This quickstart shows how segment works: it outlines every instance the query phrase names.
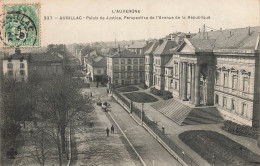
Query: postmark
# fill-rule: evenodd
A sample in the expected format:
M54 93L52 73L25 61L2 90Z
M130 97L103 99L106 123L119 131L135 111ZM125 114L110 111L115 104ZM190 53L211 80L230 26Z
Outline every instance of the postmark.
M39 47L40 45L40 9L39 4L5 4L4 3L3 8L4 13L2 14L3 16L2 27L3 29L1 37L4 47Z

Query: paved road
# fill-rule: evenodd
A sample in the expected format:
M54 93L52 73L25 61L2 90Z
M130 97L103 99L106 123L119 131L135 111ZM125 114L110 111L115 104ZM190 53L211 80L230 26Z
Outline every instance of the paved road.
M108 101L111 106L111 114L112 116L119 125L122 130L132 144L133 146L148 166L152 165L157 166L169 166L182 165L165 150L147 131L136 123L122 107L113 100L109 99L111 98L106 95L106 89L104 88L92 88L91 90L94 96L104 101Z

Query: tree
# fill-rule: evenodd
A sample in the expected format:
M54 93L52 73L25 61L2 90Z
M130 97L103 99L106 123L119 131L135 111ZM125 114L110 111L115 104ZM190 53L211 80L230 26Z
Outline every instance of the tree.
M37 110L38 116L47 123L51 123L55 126L57 149L58 147L60 161L61 159L61 153L67 153L66 148L66 129L71 121L74 121L79 116L81 116L82 112L89 112L92 108L90 100L87 96L83 95L81 90L80 84L69 77L63 77L57 76L49 79L48 81L41 84L40 91L39 95L40 99L38 102L40 108Z

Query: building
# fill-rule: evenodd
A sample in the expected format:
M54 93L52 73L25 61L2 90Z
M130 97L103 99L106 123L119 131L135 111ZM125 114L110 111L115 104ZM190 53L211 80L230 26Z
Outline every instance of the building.
M185 38L181 45L173 51L172 61L169 65L173 70L172 74L173 78L173 88L172 92L175 97L188 102L192 105L196 106L212 106L216 107L224 118L242 124L253 126L258 126L260 117L259 108L259 86L256 86L259 81L259 27L247 27L249 28L244 28L203 32L198 33L192 38Z
M28 61L26 57L30 54L22 54L20 50L18 49L16 49L14 54L10 56L6 56L2 59L3 65L3 75L9 77L10 79L10 77L14 79L18 82L20 82L28 80Z
M107 72L107 59L106 57L96 56L98 57L90 58L92 57L86 58L85 59L86 69L87 75L90 79L90 81L93 81L102 82L103 79L106 78Z
M107 74L109 78L110 83L117 86L119 85L123 85L136 84L144 83L144 55L141 55L131 51L124 49L123 51L119 51L115 53L108 57L107 64Z
M153 55L154 50L158 47L159 43L158 41L153 41L155 42L151 42L152 44L148 50L144 53L145 55L145 82L146 86L150 87L151 86L153 85L153 63L154 59L153 61L154 53Z
M145 41L140 42L142 41L136 41L131 44L133 45L130 45L127 49L130 51L134 52L138 55L143 55L147 48L147 42Z
M177 47L178 46L176 42L171 40L160 40L158 46L153 53L153 85L154 85L156 89L163 90L165 89L165 66L169 61L172 57L172 52L171 54L170 50Z
M14 78L17 82L26 81L27 81L29 77L35 73L45 77L48 76L60 74L63 74L63 59L56 54L37 53L31 54L33 53L22 53L19 49L15 49L15 54L8 56L7 56L2 59L3 63L3 74L6 76Z

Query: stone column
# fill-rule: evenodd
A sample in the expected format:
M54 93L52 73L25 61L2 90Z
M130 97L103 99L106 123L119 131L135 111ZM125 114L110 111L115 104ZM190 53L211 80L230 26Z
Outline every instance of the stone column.
M191 87L192 85L191 90L191 103L194 104L195 100L195 71L196 67L195 64L192 64L192 83Z
M199 106L200 104L200 67L201 69L200 65L197 64L196 66L195 77L195 104L194 102L195 106Z
M183 80L182 85L183 83L182 87L183 85L183 90L182 93L183 91L182 99L183 101L187 101L188 100L187 95L187 62L183 62Z
M189 64L190 68L189 67L190 71L189 69L190 75L190 103L192 99L192 86L193 80L192 71L193 67L192 64Z
M182 98L182 91L183 87L182 85L183 83L182 84L183 80L182 82L183 75L182 77L183 70L183 66L181 61L179 64L179 98Z

